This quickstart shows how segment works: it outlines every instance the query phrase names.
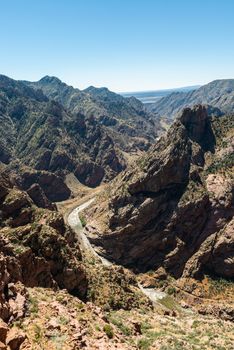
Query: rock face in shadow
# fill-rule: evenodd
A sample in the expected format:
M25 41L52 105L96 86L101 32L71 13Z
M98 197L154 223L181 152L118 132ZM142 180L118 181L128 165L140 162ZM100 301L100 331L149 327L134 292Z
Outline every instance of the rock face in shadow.
M44 201L44 205L41 207L48 207L49 203L50 202L46 203L46 198L52 202L62 201L67 199L70 197L71 191L64 182L62 178L52 173L44 171L35 171L31 169L22 172L20 179L20 184L24 190L29 191L33 196L33 191L31 187L37 184L37 188L40 193L41 200ZM35 200L39 201L39 197Z
M27 191L30 197L33 201L38 207L45 208L53 210L56 210L56 206L51 203L46 196L44 192L38 183L33 183Z
M151 149L146 156L138 160L136 165L115 179L112 186L110 196L104 209L108 212L105 221L107 229L103 232L95 224L87 228L87 233L91 241L99 252L110 259L139 271L145 271L151 269L165 268L167 272L177 277L188 275L198 277L207 272L230 278L234 276L233 243L230 222L234 214L233 201L233 117L210 118L205 108L200 105L192 109L185 109L181 116L168 131L167 135L162 137ZM105 216L97 209L97 218Z

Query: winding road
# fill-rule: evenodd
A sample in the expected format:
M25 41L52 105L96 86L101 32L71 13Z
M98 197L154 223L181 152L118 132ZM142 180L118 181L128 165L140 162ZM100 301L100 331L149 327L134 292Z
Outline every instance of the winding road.
M85 252L90 252L90 253L101 261L103 265L107 266L111 266L113 264L106 259L98 255L97 253L91 245L90 242L86 236L84 232L84 229L81 222L79 215L79 213L85 209L92 204L95 200L95 198L93 198L79 206L72 210L72 212L68 215L67 220L68 223L71 228L76 232L78 240L80 244L81 249Z
M141 291L150 299L153 303L158 301L159 300L160 300L167 296L168 295L164 292L157 290L153 288L147 288L143 287L139 282L138 285L138 286Z
M108 266L110 266L114 264L101 256L99 256L90 243L84 232L84 229L81 222L79 215L79 213L85 209L92 204L95 200L95 198L92 198L86 202L81 205L74 208L68 216L67 219L68 225L74 230L77 235L78 240L80 244L81 249L85 252L89 252L90 253L101 261L103 265ZM167 294L161 291L159 291L153 288L145 288L139 283L138 282L138 286L142 293L144 294L154 303L155 303L159 300L164 298Z

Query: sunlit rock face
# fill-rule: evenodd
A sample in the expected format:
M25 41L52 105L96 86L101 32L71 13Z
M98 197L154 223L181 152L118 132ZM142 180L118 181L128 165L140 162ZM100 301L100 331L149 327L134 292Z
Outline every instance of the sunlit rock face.
M103 211L107 211L104 233L100 230L98 225L89 228L90 241L96 246L97 251L115 261L140 271L162 267L176 277L185 276L193 276L198 277L205 273L210 273L225 277L233 277L234 269L232 252L233 248L233 235L230 234L232 226L231 221L234 213L233 202L233 116L209 118L206 108L197 106L192 109L185 109L179 118L164 136L129 170L120 175L114 182L111 189L111 194Z

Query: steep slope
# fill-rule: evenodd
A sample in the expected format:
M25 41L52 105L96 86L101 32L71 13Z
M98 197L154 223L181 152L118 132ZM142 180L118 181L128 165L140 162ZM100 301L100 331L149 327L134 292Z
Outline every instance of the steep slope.
M188 92L176 92L169 95L157 101L156 103L149 105L148 109L152 112L157 113L162 117L171 118L173 119L183 108L187 107L191 107L197 104L201 104L210 106L210 112L215 112L213 113L220 116L220 111L223 113L232 113L234 109L234 79L229 79L225 80L216 80L206 85L205 85L194 91Z
M90 224L87 228L87 235L98 251L106 257L138 271L143 271L163 267L169 273L176 277L185 276L193 276L198 277L205 273L210 273L229 278L234 277L234 264L233 253L234 249L233 222L234 209L233 204L233 180L234 120L233 116L216 117L212 118L208 117L206 109L202 105L192 109L185 109L181 116L168 131L167 135L162 137L144 157L140 158L132 168L122 174L114 180L107 193L101 197L102 207L96 208L95 220L92 220L93 211L87 213L91 219Z
M0 116L1 120L0 133L0 145L1 149L0 162L7 164L14 162L19 162L39 171L47 171L55 173L62 176L69 172L73 172L78 179L83 183L90 186L95 186L113 177L125 167L125 163L122 157L116 149L113 140L96 120L91 116L86 117L81 114L74 114L67 111L58 103L50 100L39 90L37 91L27 86L23 82L18 82L0 75Z
M144 150L148 149L159 133L163 130L159 123L151 114L147 112L143 104L133 97L129 98L125 98L108 90L107 88L100 88L90 87L81 91L65 84L55 77L46 76L37 82L24 82L28 85L36 89L41 89L46 96L62 104L69 111L76 114L80 113L88 117L94 118L107 132L111 136L118 148L125 152Z
M87 278L80 250L78 244L74 238L74 234L64 223L62 216L57 212L53 210L39 209L27 193L22 191L11 183L4 173L0 173L0 244L1 266L6 268L7 279L3 279L1 283L15 283L20 281L26 286L34 287L37 286L55 288L65 288L70 292L83 298L87 295ZM5 292L7 297L7 288Z

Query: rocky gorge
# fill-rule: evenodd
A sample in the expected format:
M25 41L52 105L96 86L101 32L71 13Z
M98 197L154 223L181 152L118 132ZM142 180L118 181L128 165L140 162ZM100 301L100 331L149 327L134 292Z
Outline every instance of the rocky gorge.
M233 184L234 116L230 113L215 116L203 105L184 109L166 133L154 113L150 114L137 99L126 99L105 89L89 88L83 91L70 87L54 77L46 77L37 82L16 81L1 75L0 80L0 316L0 350L36 349L68 350L83 349L121 349L190 350L231 349L234 341L233 326L234 316L233 293L234 259ZM79 215L79 228L87 241L89 249L81 242L79 234L67 219L73 210L73 215ZM76 195L67 175L76 183Z
M87 234L91 242L97 247L97 251L119 263L139 271L162 268L175 277L200 277L205 274L209 273L226 278L232 278L234 273L233 198L233 116L210 118L205 108L200 105L192 109L185 109L179 119L175 122L166 135L161 137L146 155L139 159L132 168L124 172L114 180L109 190L110 195L101 209L96 210L96 220L87 227ZM98 229L99 221L101 229Z

